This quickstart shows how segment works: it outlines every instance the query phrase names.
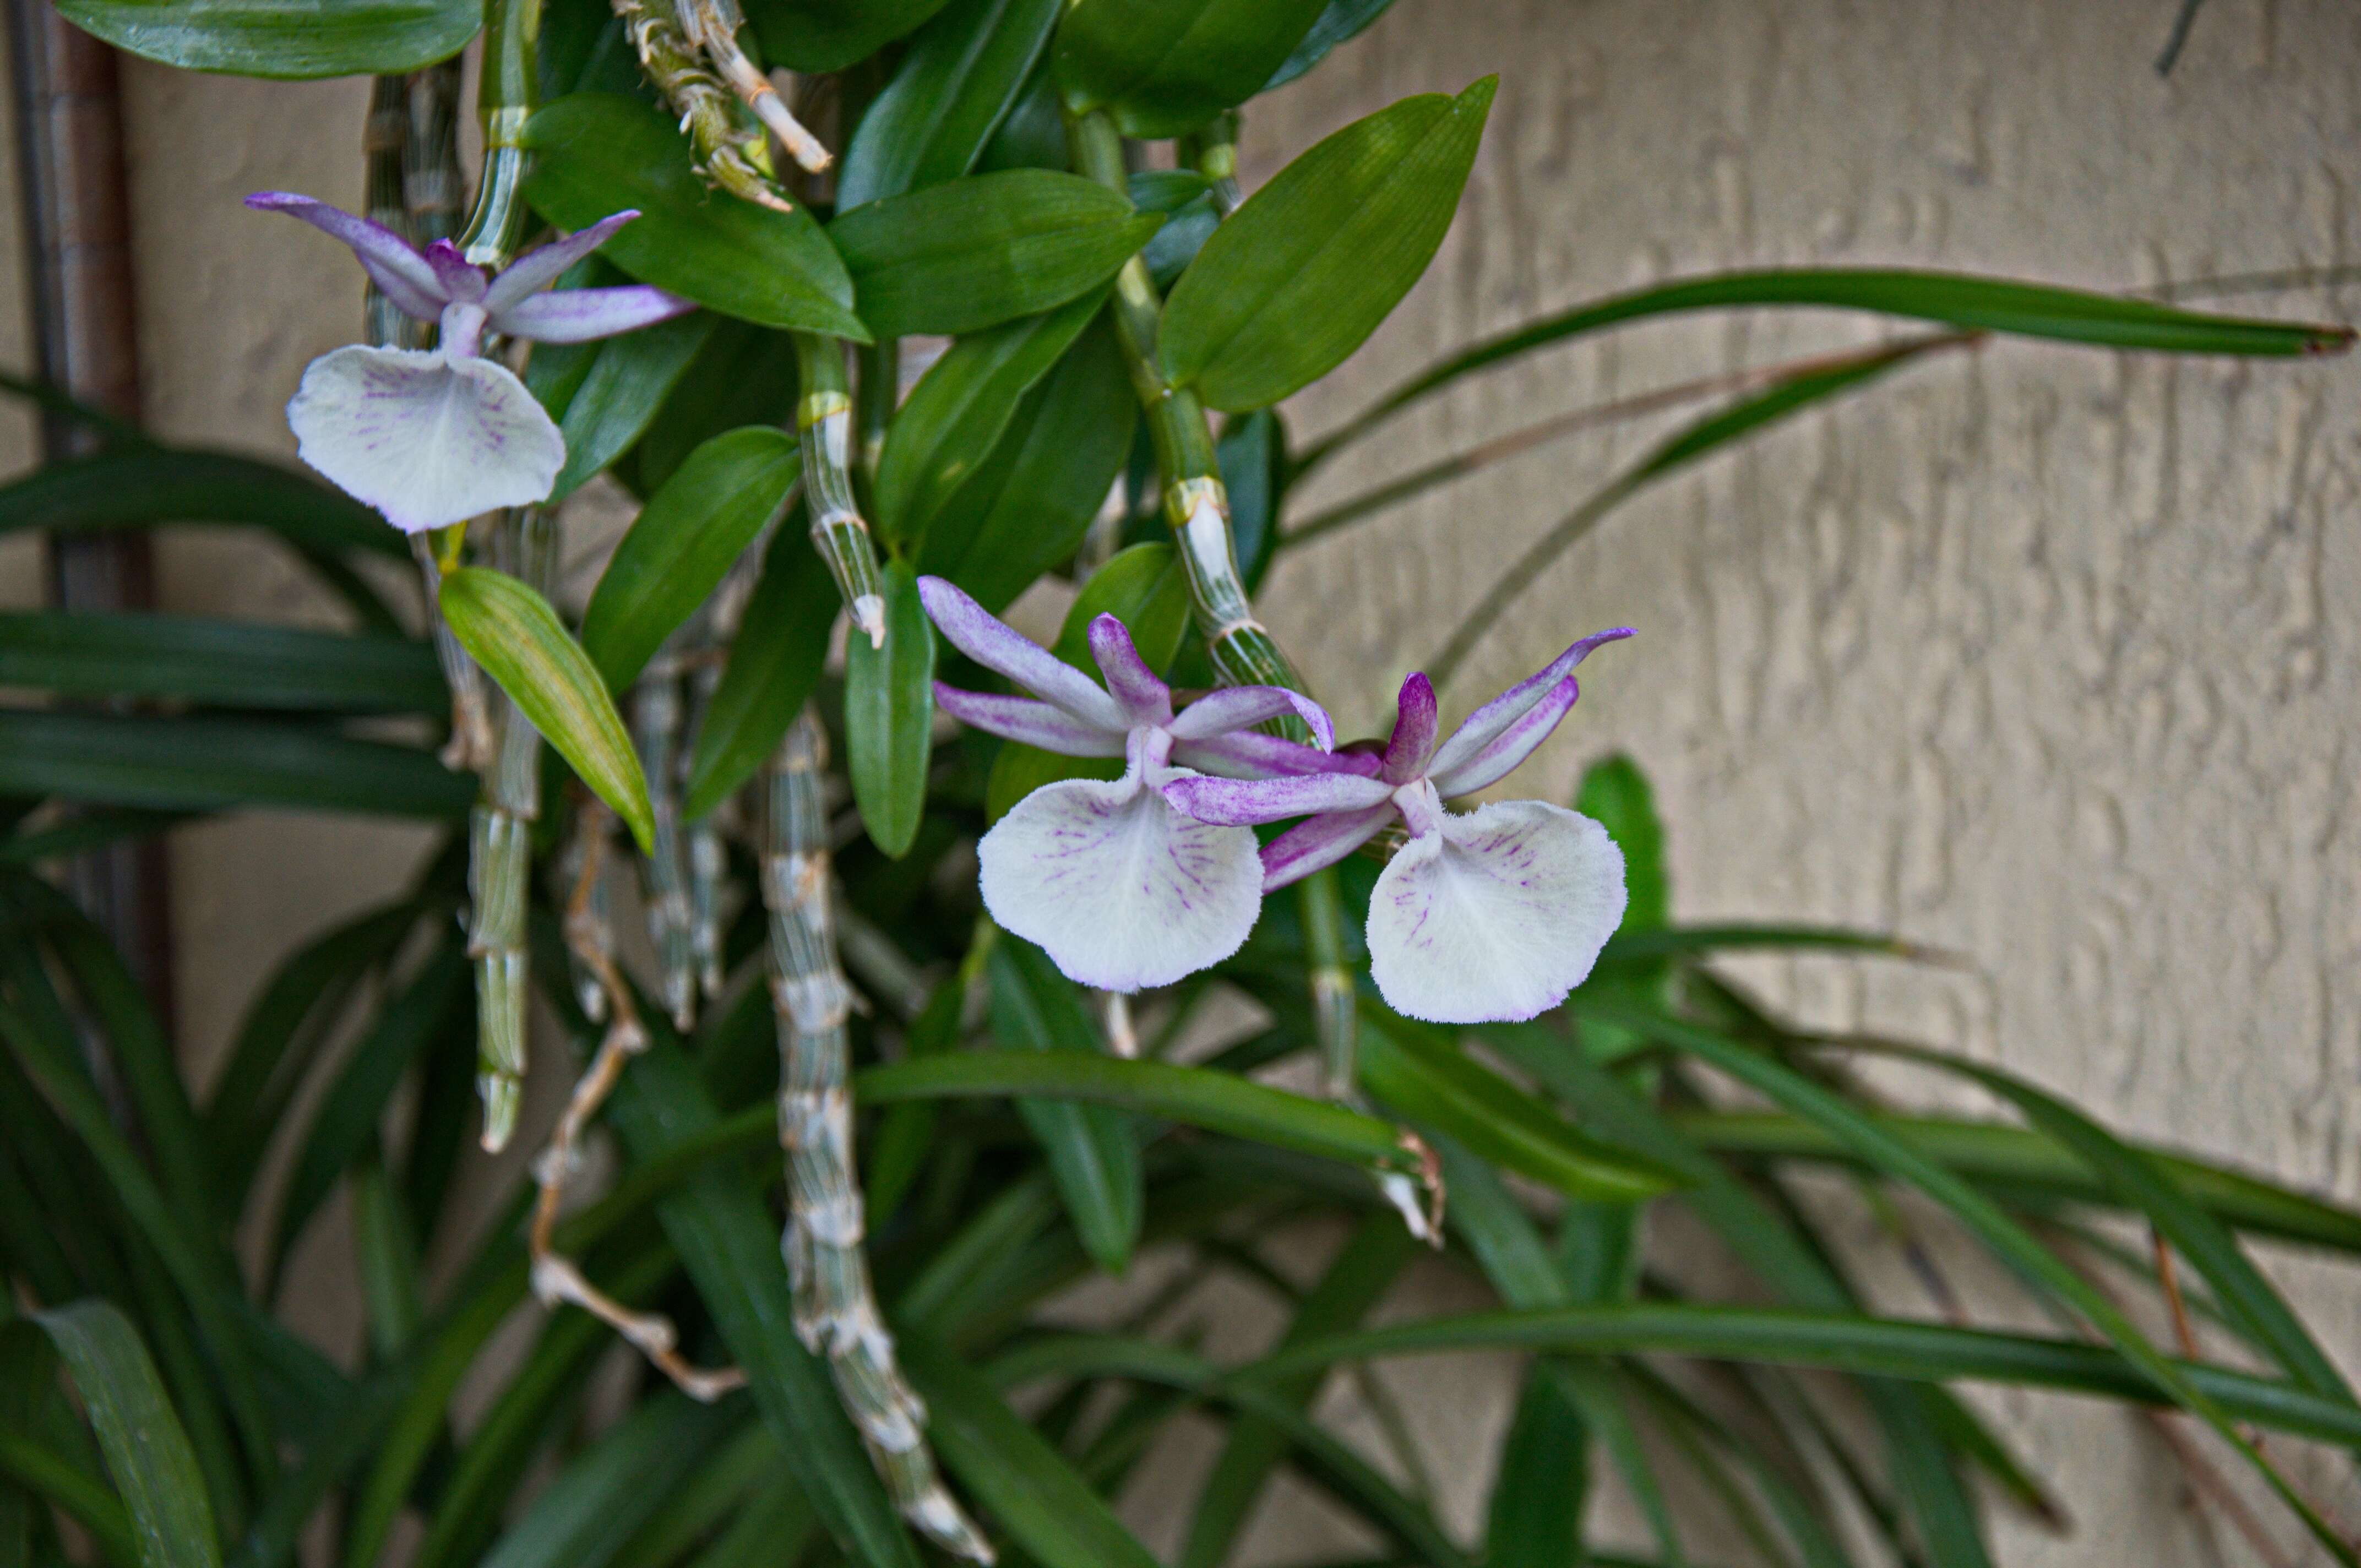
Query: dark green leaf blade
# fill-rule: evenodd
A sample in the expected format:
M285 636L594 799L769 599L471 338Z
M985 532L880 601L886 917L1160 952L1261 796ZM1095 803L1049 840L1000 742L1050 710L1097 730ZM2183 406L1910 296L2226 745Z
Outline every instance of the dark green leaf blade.
M545 599L522 581L486 567L463 567L444 576L440 592L442 612L459 640L589 788L617 812L644 850L653 841L653 812L641 764L615 705L590 658L566 631Z
M185 1431L172 1411L151 1360L128 1320L113 1305L93 1299L34 1314L73 1376L114 1482L128 1510L143 1568L219 1568L221 1554L203 1476Z
M566 400L559 423L567 455L552 489L552 504L569 495L640 440L675 384L713 334L718 321L701 311L599 343L585 372Z
M58 532L191 522L256 526L272 531L301 548L330 552L357 549L396 557L408 555L401 535L373 510L296 470L235 454L137 444L121 445L84 458L48 466L0 489L0 534L31 529Z
M583 620L582 645L612 692L624 692L666 638L696 611L783 505L800 474L800 445L793 433L768 427L750 427L721 434L697 447L647 503L618 545L588 603Z
M471 0L333 0L313 6L291 7L276 0L60 0L57 10L68 20L127 52L172 67L267 78L302 79L412 71L456 53L480 27L482 9Z
M422 749L359 740L293 724L213 718L177 718L0 709L0 792L174 811L267 807L332 810L434 817L464 816L475 787Z
M1406 99L1335 132L1298 158L1245 203L1212 236L1171 292L1158 348L1162 372L1173 386L1195 385L1207 405L1232 411L1269 406L1329 371L1356 350L1425 270L1451 221L1474 159L1498 81L1488 76L1453 98L1430 93Z
M968 174L1015 103L1048 42L1061 8L1060 0L953 0L920 30L884 91L860 119L838 174L838 212Z
M1338 46L1353 38L1376 22L1392 4L1392 0L1329 0L1307 33L1288 58L1266 82L1262 91L1271 91L1309 71Z
M897 858L910 850L924 814L934 711L933 683L936 652L932 628L919 598L916 576L907 565L895 561L884 571L885 643L881 649L856 633L848 641L845 703L848 762L854 799L872 841L888 856Z
M768 326L825 333L865 342L869 334L854 313L851 281L820 228L805 210L781 214L712 192L694 173L688 143L660 113L633 99L604 93L577 93L545 106L534 115L525 135L538 156L525 189L536 211L562 227L578 230L628 207L642 214L601 247L600 255L633 276L730 315Z
M1325 0L1078 0L1059 29L1056 68L1071 100L1082 107L1107 107L1126 134L1144 138L1180 136L1254 95L1285 62L1320 15Z
M943 5L945 0L749 0L744 8L766 59L802 73L834 71L870 56L882 47L917 29Z
M841 600L832 579L810 545L797 510L776 531L731 645L722 678L706 705L694 746L683 810L690 820L699 819L732 794L770 757L818 683Z
M1136 213L1126 197L1079 176L1029 168L974 175L874 202L836 219L828 231L853 280L859 313L873 333L887 337L921 334L964 334L1044 312L1104 285L1163 223L1159 214Z
M448 695L431 647L414 639L332 632L189 617L78 611L0 614L0 685L35 686L70 696L158 697L243 707L277 707L352 712L436 712L447 706Z

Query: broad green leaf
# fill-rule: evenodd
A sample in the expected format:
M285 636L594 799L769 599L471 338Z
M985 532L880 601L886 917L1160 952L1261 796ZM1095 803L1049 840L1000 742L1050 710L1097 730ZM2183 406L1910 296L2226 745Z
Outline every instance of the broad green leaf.
M1055 62L1069 100L1076 108L1109 108L1123 132L1142 138L1183 135L1257 93L1295 49L1322 11L1324 0L1076 0L1060 28Z
M626 690L664 641L699 608L767 523L777 515L800 474L800 447L794 433L762 425L726 433L698 446L648 501L621 540L592 594L583 620L582 645L613 693Z
M479 29L483 10L474 0L324 0L319 4L293 8L279 0L59 0L58 11L65 19L128 52L171 67L267 78L299 79L410 71L456 54Z
M297 724L221 718L173 718L0 709L0 792L174 811L222 810L240 807L319 809L436 817L463 817L474 796L473 782L445 768L423 749L359 740Z
M1070 607L1051 652L1097 680L1104 680L1089 651L1088 627L1101 614L1114 614L1126 624L1143 660L1159 672L1170 666L1187 630L1191 602L1185 572L1172 545L1148 543L1121 550L1095 571ZM986 783L986 819L995 822L1035 788L1068 778L1115 778L1121 776L1122 759L1068 757L1011 740L1000 746Z
M645 851L653 841L653 815L646 784L638 758L612 698L587 652L566 631L545 599L524 582L488 568L464 567L443 577L439 607L461 642L590 789L613 808Z
M1389 6L1393 0L1328 0L1304 38L1264 85L1263 91L1271 91L1307 72L1338 46L1368 28Z
M1486 1158L1583 1201L1628 1201L1653 1197L1676 1184L1677 1179L1654 1162L1606 1145L1576 1129L1503 1077L1462 1054L1449 1040L1368 1006L1363 1009L1360 1068L1365 1085L1393 1110L1456 1137Z
M934 708L932 686L936 654L932 628L919 598L915 574L905 563L894 562L882 574L886 636L883 649L858 633L848 638L845 697L848 766L854 799L873 843L891 858L909 850L925 811Z
M136 1330L117 1308L93 1299L30 1314L47 1334L71 1374L130 1520L143 1568L218 1568L222 1559L214 1518L193 1451Z
M1601 823L1623 855L1628 902L1619 934L1659 931L1668 925L1670 900L1662 822L1654 808L1652 790L1644 774L1628 756L1618 753L1591 765L1582 774L1574 808Z
M1238 209L1210 239L1170 294L1159 343L1159 366L1171 386L1195 386L1207 405L1233 411L1269 406L1331 370L1358 347L1426 269L1451 221L1477 150L1498 80L1487 76L1454 98L1429 93L1404 100L1337 131L1298 158Z
M683 811L690 820L700 818L737 791L770 757L818 683L841 600L831 577L811 547L797 510L781 525L766 552L763 570L747 603L719 684L707 702L695 740Z
M1013 170L958 179L872 203L836 219L828 231L853 280L860 316L879 336L968 334L1044 312L1102 288L1163 223L1159 214L1137 213L1125 196L1077 176L1041 170Z
M1046 314L1015 322L961 339L920 378L889 431L875 485L878 524L885 540L906 545L921 543L935 517L988 459L1026 391L1049 373L1097 313L1100 300L1094 295L1071 302Z
M1061 7L1059 0L952 0L917 33L891 80L861 118L838 172L837 204L840 214L874 201L968 174L1016 100L1047 45Z
M767 60L803 73L830 72L862 60L887 44L916 31L943 6L945 0L748 0L743 7Z
M1113 330L1102 320L1086 328L1053 370L1024 396L987 459L952 493L928 524L917 554L920 572L948 577L997 614L1042 575L1071 556L1104 503L1130 451L1138 409Z
M1104 1106L1023 1098L1017 1110L1044 1151L1060 1196L1084 1248L1102 1269L1119 1275L1126 1271L1139 1237L1145 1197L1137 1134L1128 1114ZM993 1035L1004 1053L1041 1053L1055 1059L1098 1060L1104 1054L1078 992L1038 949L1004 932L995 939L988 959ZM970 1058L951 1057L910 1065L926 1066Z
M802 209L785 214L716 194L694 172L689 145L664 115L635 100L610 94L580 93L538 110L526 129L537 157L525 190L535 210L561 227L578 230L628 207L642 214L601 247L600 255L633 276L724 313L762 325L819 332L866 342L870 335L854 314L851 280L816 222Z
M721 317L705 344L655 413L637 444L613 468L617 477L642 498L655 493L697 447L726 432L752 424L789 425L798 388L793 334Z
M0 614L0 685L33 686L75 696L169 698L229 707L364 712L438 712L447 706L449 696L430 645L417 640L370 635L353 636L293 628L176 616L76 611Z
M1157 1560L1126 1530L1109 1506L1031 1425L1013 1412L981 1374L924 1335L910 1335L903 1341L906 1365L930 1413L928 1433L950 1471L1041 1568L1157 1568Z
M363 505L294 469L230 453L138 444L120 445L88 457L47 466L0 489L0 534L27 530L63 532L178 523L247 525L268 529L303 549L334 552L356 549L402 558L409 554L401 533Z
M1298 457L1306 467L1400 409L1475 371L1607 327L1661 315L1700 310L1772 306L1859 310L1971 329L2112 347L2173 353L2281 356L2342 352L2355 341L2353 328L2198 313L2134 299L1975 275L1894 269L1771 269L1700 276L1647 287L1574 307L1461 350L1406 381L1367 411Z
M566 402L559 422L567 456L552 490L552 503L566 497L636 443L647 429L671 391L712 335L718 320L701 311L598 343L579 381Z
M1039 60L976 162L978 171L1011 168L1036 167L1064 170L1071 167L1071 159L1061 103L1050 60L1047 57Z

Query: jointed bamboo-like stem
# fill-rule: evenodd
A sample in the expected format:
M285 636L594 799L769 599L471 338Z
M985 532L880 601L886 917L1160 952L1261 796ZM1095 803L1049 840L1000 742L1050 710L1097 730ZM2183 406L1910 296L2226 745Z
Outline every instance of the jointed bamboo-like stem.
M423 245L456 235L466 202L457 127L461 90L461 61L457 58L412 72L406 80L408 131L402 159L402 189L411 238Z
M829 1362L841 1398L898 1508L915 1527L946 1550L980 1563L992 1563L993 1551L944 1486L924 1438L926 1409L900 1372L873 1294L864 1251L865 1208L855 1177L847 1029L854 995L838 959L822 783L826 738L808 707L790 729L772 765L762 883L770 922L770 975L783 1063L777 1113L785 1160L790 1219L782 1243L793 1286L796 1332L807 1348Z
M670 0L611 0L614 12L623 22L648 79L678 115L706 176L734 196L780 212L792 211L792 204L774 185L768 150L762 131L741 122L736 99L700 59Z
M860 511L852 483L852 407L841 339L799 332L795 336L800 378L797 416L802 455L802 477L814 545L835 578L854 629L868 637L873 648L883 648L885 637L883 589L869 527Z
M680 661L668 651L652 660L632 689L631 729L650 794L653 825L652 848L642 862L649 934L656 952L664 1006L684 1033L693 1025L698 981L689 865L682 830L677 762L685 724Z
M740 1368L702 1369L692 1365L677 1351L677 1331L666 1316L633 1311L592 1285L573 1261L555 1250L555 1234L566 1183L579 1163L578 1146L587 1124L611 1091L628 1060L649 1043L630 989L615 964L599 896L612 813L591 798L581 805L576 828L580 852L564 925L568 947L598 991L609 1025L591 1063L580 1079L533 1172L538 1189L529 1236L532 1288L546 1308L571 1302L607 1322L691 1397L708 1404L745 1383Z

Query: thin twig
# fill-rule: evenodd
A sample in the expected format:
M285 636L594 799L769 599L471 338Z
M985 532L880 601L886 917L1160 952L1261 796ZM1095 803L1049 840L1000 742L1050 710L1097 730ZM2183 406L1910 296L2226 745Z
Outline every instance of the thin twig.
M635 1312L591 1285L575 1263L555 1250L555 1234L566 1182L578 1163L578 1143L588 1122L612 1091L629 1059L649 1044L631 990L613 961L605 922L598 912L594 893L603 870L610 813L596 800L583 803L582 857L565 919L566 941L578 961L594 976L607 1002L608 1028L588 1069L577 1081L549 1143L533 1168L539 1191L529 1234L532 1289L546 1308L571 1302L608 1323L692 1398L709 1404L744 1384L745 1375L735 1366L710 1370L696 1367L678 1354L675 1326L663 1314Z
M2151 1240L2158 1277L2162 1293L2169 1306L2177 1339L2183 1354L2192 1362L2202 1359L2191 1318L2180 1286L2175 1260L2169 1245L2161 1232L2151 1227Z
M2153 66L2159 77L2169 76L2184 49L2197 14L2204 0L2183 0L2164 46Z

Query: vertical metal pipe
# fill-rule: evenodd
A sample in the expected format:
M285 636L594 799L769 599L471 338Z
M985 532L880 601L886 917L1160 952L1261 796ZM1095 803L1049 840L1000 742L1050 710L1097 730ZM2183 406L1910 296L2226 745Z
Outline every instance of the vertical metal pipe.
M139 404L129 220L116 56L112 49L65 23L46 0L11 0L12 70L37 367L40 376L83 401L128 421L137 421ZM123 952L168 1031L173 1020L168 859L160 839L88 851L72 861L70 875L73 894ZM154 560L146 532L126 531L49 539L49 590L55 605L69 610L150 609L155 604ZM96 446L96 433L56 413L43 414L42 456L52 463L85 455Z

